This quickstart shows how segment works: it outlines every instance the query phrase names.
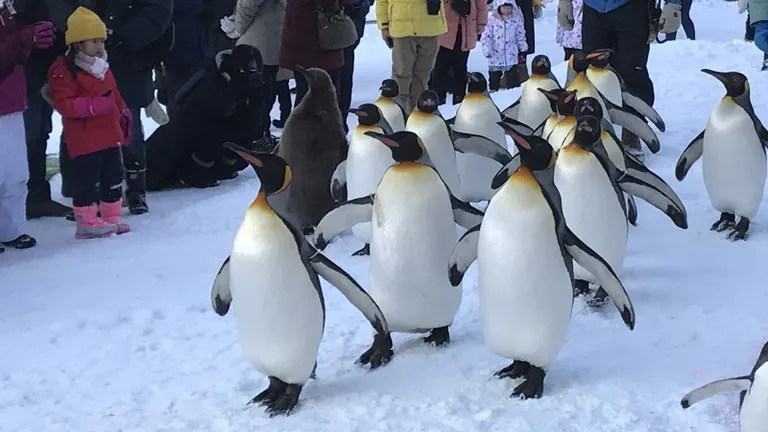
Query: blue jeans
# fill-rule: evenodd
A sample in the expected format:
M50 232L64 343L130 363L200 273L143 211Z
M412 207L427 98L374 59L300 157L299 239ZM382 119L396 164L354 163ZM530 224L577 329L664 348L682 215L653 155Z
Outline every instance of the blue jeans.
M754 40L755 45L762 51L768 55L768 21L760 21L754 24L755 31Z

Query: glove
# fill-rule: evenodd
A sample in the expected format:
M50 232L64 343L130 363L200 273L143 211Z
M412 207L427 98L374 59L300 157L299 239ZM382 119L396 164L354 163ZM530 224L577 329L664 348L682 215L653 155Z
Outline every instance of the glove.
M234 15L225 17L220 20L220 26L222 31L231 39L236 39L240 37L239 33L236 32L235 28L235 24Z
M743 14L748 8L748 4L749 4L748 0L739 0L738 3L738 13Z
M154 99L145 109L145 115L161 126L168 123L169 119L168 116L162 107L157 99Z
M573 7L571 0L559 0L558 4L557 15L558 24L565 30L572 30L574 26ZM679 26L679 20L678 23Z
M33 39L33 47L36 49L46 49L53 45L55 38L55 27L53 23L49 21L41 21L32 25Z
M681 24L681 13L682 5L671 3L666 3L662 10L659 21L659 33L668 34L677 31Z
M78 97L73 100L73 104L74 110L78 118L84 118L108 114L112 113L116 108L116 104L113 95L108 96L86 97Z
M120 122L120 126L122 130L126 142L129 142L130 138L130 134L132 122L133 121L131 112L127 107L121 111Z

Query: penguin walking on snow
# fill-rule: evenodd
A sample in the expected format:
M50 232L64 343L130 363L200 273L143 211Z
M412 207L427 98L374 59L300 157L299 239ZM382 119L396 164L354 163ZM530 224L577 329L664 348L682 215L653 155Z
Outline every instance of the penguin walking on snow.
M553 182L553 169L557 156L546 142L537 136L521 137L508 129L520 153L494 177L494 186L503 186L490 202L482 222L464 234L451 254L449 268L451 284L458 285L471 264L477 260L477 281L484 341L491 351L500 356L514 360L512 364L494 373L497 378L525 379L513 390L512 397L537 398L542 396L545 376L556 358L565 339L573 304L573 261L581 264L597 275L610 294L625 323L631 331L635 324L635 313L631 302L616 273L604 259L570 229L561 209L559 193Z
M362 313L375 329L373 346L359 358L358 362L376 368L388 362L393 357L392 342L386 319L377 305L355 280L317 250L302 236L297 218L289 207L292 171L283 159L275 155L253 153L229 142L224 146L237 153L255 169L261 183L261 188L255 200L249 207L235 238L230 257L225 260L214 281L211 298L214 311L221 316L226 315L232 302L235 309L239 338L244 357L260 372L269 377L269 387L249 402L265 405L270 416L290 413L297 405L302 388L314 371L325 322L325 305L318 276L330 282Z
M566 221L576 235L587 243L610 264L619 275L623 267L628 233L626 204L622 191L643 199L663 212L680 228L687 229L687 214L679 197L659 178L646 169L638 177L627 171L620 172L610 160L600 139L601 131L600 119L592 116L583 116L577 122L573 141L560 150L554 172L554 181L562 197L562 206ZM588 282L597 283L597 276L579 265L574 268L576 295L588 292ZM598 307L606 301L605 290L599 290L590 304Z
M768 342L763 347L757 360L750 374L711 382L688 393L680 400L683 410L698 402L720 393L740 391L740 409L739 413L740 423L740 432L768 432Z
M556 109L555 111L556 115L551 116L541 125L541 137L546 139L555 152L559 151L567 142L568 137L572 136L576 121L574 111L577 100L575 91L562 90L556 93L543 90L539 91L550 100L554 100Z
M391 79L385 79L382 83L379 89L381 93L380 97L373 103L381 110L384 117L392 128L393 132L404 130L408 116L406 112L399 94L399 86L395 80Z
M550 116L553 112L549 100L541 93L539 89L550 91L562 88L551 70L551 63L549 58L545 55L538 55L533 58L530 78L524 83L521 95L518 100L501 112L506 117L511 118L532 128L536 128Z
M375 139L364 134L370 131L387 134L392 133L391 127L383 117L379 108L373 104L362 104L358 108L349 110L358 117L358 125L353 129L346 161L341 162L334 173L331 183L331 193L335 200L339 202L361 197L374 193L377 185L386 171L394 162L387 147ZM352 231L356 237L365 243L364 247L351 255L355 256L369 255L370 229L370 222L364 222L353 227Z
M738 72L718 72L708 69L701 71L716 78L725 86L727 93L714 108L704 130L696 136L680 156L676 166L676 176L679 181L683 180L690 168L701 157L704 182L713 207L721 213L720 218L711 226L711 230L721 232L727 229L731 229L727 237L733 240L746 240L751 220L756 214L764 193L766 177L766 146L768 146L768 132L756 115L750 99L750 89L747 77ZM735 216L740 218L736 224Z
M477 225L482 219L482 212L459 200L451 193L432 163L427 148L416 133L403 131L388 135L371 132L365 133L388 146L396 163L388 169L378 186L374 195L349 201L330 212L314 230L313 243L322 250L330 240L354 224L368 220L372 221L368 291L386 316L390 331L398 332L421 333L430 332L424 341L440 346L450 342L449 328L461 303L462 290L459 285L450 283L445 267L457 238L456 223L466 228Z

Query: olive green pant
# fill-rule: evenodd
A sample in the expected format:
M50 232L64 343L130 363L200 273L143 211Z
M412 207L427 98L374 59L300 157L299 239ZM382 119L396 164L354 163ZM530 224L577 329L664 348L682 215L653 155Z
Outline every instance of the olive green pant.
M434 66L439 47L439 36L421 37L415 37L393 38L392 59L392 78L398 83L400 96L408 114L414 109L416 101L420 93L427 89L427 84Z

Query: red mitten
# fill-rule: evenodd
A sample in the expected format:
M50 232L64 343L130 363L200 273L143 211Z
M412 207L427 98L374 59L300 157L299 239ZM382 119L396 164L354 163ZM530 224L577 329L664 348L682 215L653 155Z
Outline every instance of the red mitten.
M125 138L126 143L129 142L131 134L131 126L133 121L131 112L127 107L121 111L120 124L123 133Z

